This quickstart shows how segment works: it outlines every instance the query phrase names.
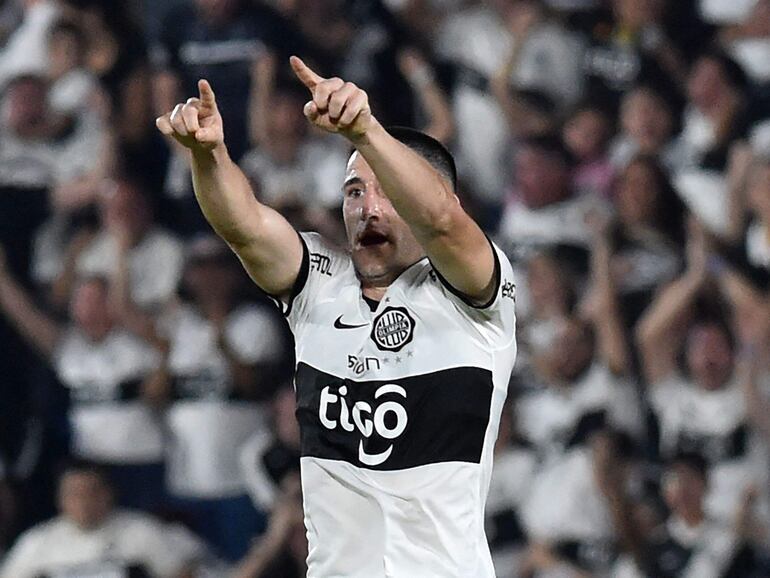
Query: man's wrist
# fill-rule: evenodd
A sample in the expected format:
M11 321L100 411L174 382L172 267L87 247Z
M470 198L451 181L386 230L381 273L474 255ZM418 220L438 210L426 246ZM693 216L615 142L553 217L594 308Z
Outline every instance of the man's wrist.
M223 142L210 149L199 148L191 149L192 158L195 163L202 167L217 165L221 165L229 160L229 154L226 146Z
M359 135L351 135L346 138L359 150L362 150L363 148L376 145L380 138L388 134L384 127L372 115L370 127L363 133Z

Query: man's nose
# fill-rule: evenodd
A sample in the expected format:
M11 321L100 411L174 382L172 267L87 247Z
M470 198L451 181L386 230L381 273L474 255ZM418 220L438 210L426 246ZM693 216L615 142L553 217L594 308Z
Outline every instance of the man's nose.
M362 212L362 217L365 221L371 218L379 218L382 213L382 206L383 198L381 194L372 187L367 187L363 195Z

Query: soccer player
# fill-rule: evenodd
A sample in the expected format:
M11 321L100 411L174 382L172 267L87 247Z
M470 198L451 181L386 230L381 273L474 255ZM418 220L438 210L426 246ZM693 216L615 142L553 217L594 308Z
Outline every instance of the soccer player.
M206 80L199 81L199 94L157 120L158 129L190 149L195 193L206 218L240 258L253 280L279 303L295 336L297 416L301 427L301 471L306 525L309 543L308 577L492 577L494 573L484 531L484 509L500 415L515 354L514 287L510 263L462 208L455 194L456 176L452 156L436 141L412 129L386 130L371 113L366 92L349 82L319 76L294 56L290 65L312 96L303 111L311 124L346 137L356 149L348 161L343 190L343 214L349 245L346 251L334 248L314 233L296 233L282 216L257 201L244 176L228 156L214 92Z

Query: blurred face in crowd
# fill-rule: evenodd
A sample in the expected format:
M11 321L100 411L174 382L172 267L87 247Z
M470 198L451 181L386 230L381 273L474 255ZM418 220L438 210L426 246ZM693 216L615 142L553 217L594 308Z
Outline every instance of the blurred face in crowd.
M670 510L676 515L687 520L699 520L703 514L703 502L706 490L706 481L698 469L686 463L674 463L666 472L663 479L663 497Z
M535 209L566 200L570 195L570 180L569 169L564 160L560 158L558 154L531 146L525 145L515 154L516 186L527 207Z
M715 323L698 323L690 330L687 341L686 350L686 362L691 378L702 388L712 391L721 388L731 378L733 371L733 354L730 341L725 329Z
M70 305L70 314L71 318L78 328L94 341L99 341L107 335L113 326L113 317L109 306L106 282L100 279L87 279L80 282L75 288Z
M749 207L762 219L767 223L770 222L770 161L766 160L753 168L750 177L747 194Z
M242 0L195 0L196 5L200 13L206 21L213 23L221 23L226 22L235 12Z
M573 155L582 160L590 160L597 157L603 153L610 134L610 124L608 119L600 110L587 109L579 112L571 117L564 127L563 135L565 144Z
M571 319L565 323L557 333L549 350L543 355L549 374L559 381L570 382L578 378L592 363L594 352L594 346L593 339L587 326L576 319Z
M281 93L279 92L271 102L270 114L268 120L268 130L271 140L276 139L287 140L287 138L294 140L300 139L307 132L307 122L302 112L305 100L294 94L285 92Z
M373 286L387 286L406 268L424 256L424 251L406 223L398 214L383 191L377 178L371 168L361 155L356 152L351 156L347 166L346 177L343 189L343 218L352 258L357 274L364 283Z
M695 107L702 111L711 111L720 104L725 93L731 89L721 63L712 58L706 56L698 59L692 68L687 83L687 90L688 98Z
M80 66L83 55L83 41L74 30L64 29L57 29L51 35L49 39L48 50L48 69L51 77L57 79Z
M48 117L47 94L47 88L45 83L42 79L32 78L27 78L13 81L7 90L3 103L3 121L10 131L20 138L35 138L41 136L41 131L47 124Z
M619 219L623 225L628 227L649 225L653 223L656 215L660 196L659 185L655 171L649 164L640 159L631 163L625 170L619 178L617 185L615 201Z
M100 474L86 470L73 470L66 472L59 483L58 498L59 508L63 516L83 530L92 530L97 528L107 519L113 508L112 492Z
M670 139L673 128L672 114L668 105L660 95L646 88L639 88L625 95L622 103L620 118L623 131L632 138L643 154L656 154Z
M129 183L120 182L105 192L102 202L102 219L105 226L108 230L120 229L128 233L134 243L138 242L147 231L152 223L152 214L148 202L140 191Z
M567 312L569 305L569 288L566 281L565 273L554 258L544 253L533 257L528 261L527 274L528 286L534 309L538 313L548 315Z
M189 261L184 274L185 287L190 291L194 300L199 304L216 302L225 304L229 304L240 283L240 272L233 262L233 257L228 253L203 257L194 257Z
M614 0L613 3L614 12L619 22L624 26L634 29L638 29L658 21L664 0Z

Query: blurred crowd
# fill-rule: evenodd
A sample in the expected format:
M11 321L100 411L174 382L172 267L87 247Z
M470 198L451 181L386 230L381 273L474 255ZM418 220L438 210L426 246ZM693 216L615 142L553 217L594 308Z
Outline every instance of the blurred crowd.
M0 8L0 577L286 578L304 575L306 551L299 481L299 433L294 414L291 337L271 302L254 287L229 249L213 236L195 202L185 152L158 134L152 120L197 93L196 80L207 77L217 94L230 155L242 166L260 201L278 209L300 230L315 230L343 244L340 191L349 148L343 139L316 132L302 117L305 91L291 75L287 57L297 53L322 74L341 77L367 89L374 113L383 124L416 126L447 144L459 161L461 202L511 258L515 268L519 355L498 440L487 511L487 533L499 577L767 577L770 568L770 0L3 0Z

